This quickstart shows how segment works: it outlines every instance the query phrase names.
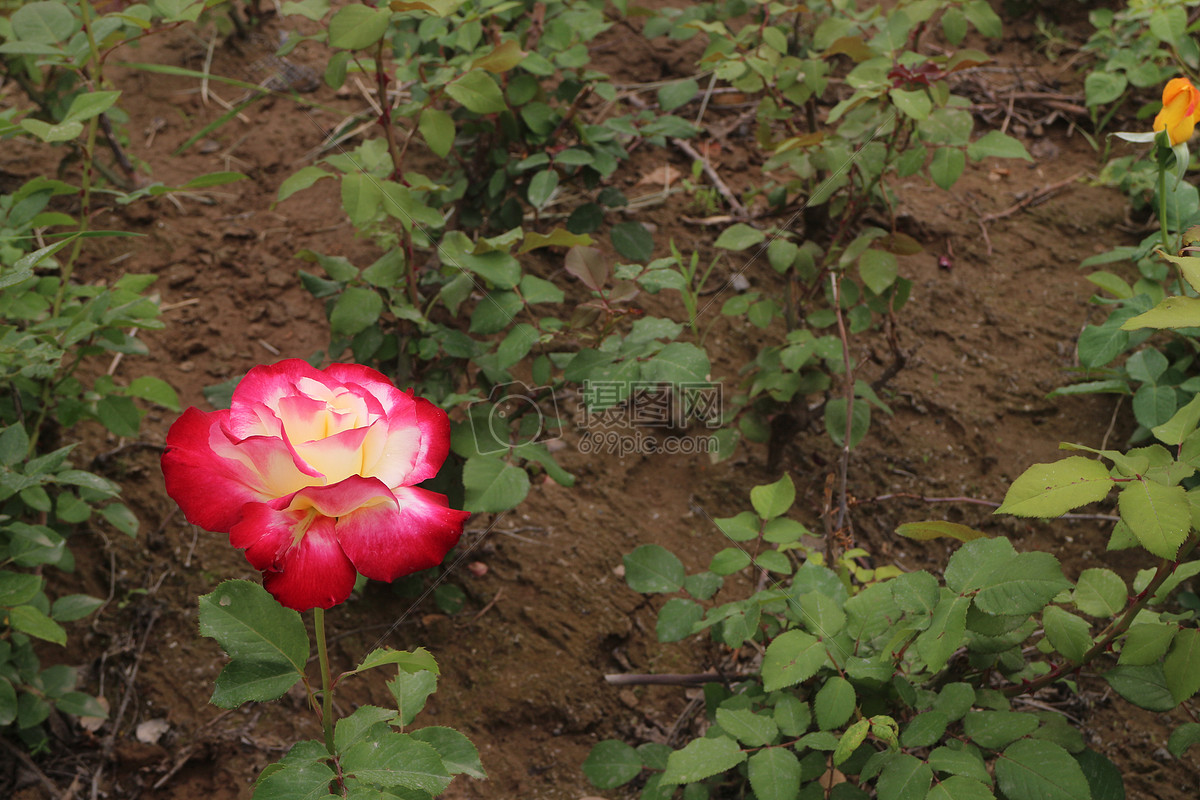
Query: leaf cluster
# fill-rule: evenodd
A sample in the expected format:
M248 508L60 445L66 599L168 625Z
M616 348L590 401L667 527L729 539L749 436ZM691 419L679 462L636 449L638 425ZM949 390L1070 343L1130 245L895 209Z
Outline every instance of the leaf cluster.
M357 667L336 677L329 691L347 678L383 667L396 666L396 675L386 684L396 703L395 709L365 705L335 722L332 751L316 740L296 743L282 760L265 768L256 782L253 797L258 800L322 796L432 798L444 791L458 773L484 779L485 775L476 749L464 735L450 728L435 726L406 732L436 688L439 669L432 655L423 648L403 652L384 647L370 652ZM309 639L299 613L281 606L260 585L246 581L225 581L213 592L200 598L200 633L216 640L230 658L217 680L212 703L230 709L245 703L277 700L301 681L316 705L305 671L310 649Z
M1113 467L1077 456L1031 469L1014 483L999 512L1051 517L1119 490L1119 507L1130 536L1164 561L1138 575L1132 587L1108 568L1087 569L1072 582L1049 552L1018 552L1007 539L939 521L906 524L898 533L918 539L945 537L964 542L949 558L944 573L849 569L859 553L846 553L839 565L823 565L813 533L789 515L796 494L789 478L751 490L752 511L714 521L729 545L714 555L707 571L689 575L677 557L657 545L642 546L625 558L626 581L637 592L672 595L660 606L657 633L663 643L705 634L733 651L750 646L763 652L760 662L705 685L703 734L680 746L599 742L583 766L586 776L601 789L638 781L642 798L707 798L735 792L758 798L1005 798L1009 800L1124 797L1118 768L1093 749L1064 715L1013 701L1052 683L1071 690L1075 673L1099 667L1116 694L1143 708L1167 712L1200 692L1200 638L1194 610L1169 611L1165 605L1179 583L1200 572L1200 561L1188 560L1198 537L1191 525L1190 500L1172 476L1191 471L1145 452L1103 452ZM761 577L766 587L741 600L724 598L729 578L745 569ZM1170 749L1177 756L1200 739L1200 726L1185 724L1172 735ZM1196 422L1180 419L1169 427L1173 439L1194 435ZM1178 531L1154 525L1182 513Z

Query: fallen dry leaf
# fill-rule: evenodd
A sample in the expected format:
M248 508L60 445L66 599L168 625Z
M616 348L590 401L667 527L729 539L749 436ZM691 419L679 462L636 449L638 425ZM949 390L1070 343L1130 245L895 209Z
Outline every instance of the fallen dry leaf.
M668 164L664 164L642 176L636 185L642 185L646 184L668 188L670 185L681 177L681 173Z
M158 718L141 722L136 728L135 735L138 741L146 744L153 745L158 743L159 739L169 730L170 726L165 718Z

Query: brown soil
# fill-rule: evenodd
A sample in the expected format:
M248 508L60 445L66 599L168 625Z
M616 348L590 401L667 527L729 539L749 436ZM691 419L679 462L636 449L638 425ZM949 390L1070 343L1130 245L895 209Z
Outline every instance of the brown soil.
M966 502L872 501L885 494L997 499L1029 464L1059 458L1058 441L1121 445L1130 416L1109 397L1046 400L1046 393L1066 381L1080 327L1098 316L1080 259L1137 237L1124 231L1127 202L1113 191L1078 181L981 229L979 216L1005 210L1033 190L1098 170L1097 154L1060 119L1041 130L1019 130L1037 161L973 165L949 194L914 178L895 184L904 227L927 248L901 265L915 286L897 333L910 361L887 387L893 418L877 414L870 434L849 460L855 538L882 563L939 570L947 551L895 537L897 523L935 517L961 521L1059 555L1069 576L1102 563L1127 576L1150 560L1104 552L1108 526L1101 521L1034 523L990 516L990 509ZM766 448L743 445L734 458L713 467L704 456L584 456L572 433L559 456L579 480L574 489L540 482L517 511L471 520L460 553L487 566L484 576L459 568L448 578L468 594L467 607L453 618L378 585L331 613L335 668L347 668L374 644L430 647L444 670L439 689L422 720L460 728L478 745L489 781L456 780L449 797L572 800L594 794L579 767L599 739L662 740L689 702L681 687L619 689L604 682L606 672L700 672L724 656L699 638L665 647L654 641L655 606L628 589L618 574L622 556L641 543L660 542L700 570L724 544L708 518L747 509L749 487L778 478L766 470ZM328 342L323 307L298 286L295 253L305 247L369 263L374 254L344 220L332 181L273 206L278 183L302 165L340 114L300 108L285 98L263 101L178 158L171 154L193 131L222 112L203 103L194 82L129 70L116 76L129 99L131 150L168 184L214 170L241 170L250 180L211 191L104 213L97 225L143 233L147 238L97 245L82 277L105 281L125 272L154 272L166 311L164 332L143 335L153 355L120 363L119 379L154 373L176 386L184 403L207 408L200 390L279 357L310 357ZM105 695L115 720L89 735L69 721L40 768L71 796L189 800L248 798L254 777L299 737L319 737L300 699L224 712L206 702L223 659L215 643L197 635L196 598L224 579L257 577L225 538L189 527L164 493L156 451L91 432L88 447L102 458L92 467L120 481L143 526L137 541L100 529L82 531L72 540L78 571L54 579L56 591L85 591L111 601L101 614L72 631L73 652L46 650L43 657L81 666L87 689ZM1150 715L1113 700L1102 681L1084 677L1082 703L1072 707L1092 745L1123 767L1129 796L1172 800L1197 797L1197 754L1176 761L1165 752L1166 736L1182 715ZM799 487L796 516L815 530L837 452L823 432L804 430L780 462ZM606 40L601 67L630 82L686 74L694 57L669 57L625 31ZM663 249L670 237L709 258L718 228L689 225L690 198L674 194L666 204L640 212ZM734 328L722 322L708 339L716 374L729 377L780 331ZM1079 77L1039 58L1020 22L995 56L1034 82L1079 87ZM167 33L127 58L198 67L205 43ZM618 185L636 195L638 177L666 162L687 173L683 155L641 148L619 174ZM740 191L753 164L734 127L718 160L718 170ZM883 338L864 334L852 343L873 379L890 359ZM363 678L340 703L387 702L382 675ZM212 71L241 77L249 59L217 43ZM0 167L21 174L54 169L15 149L4 153ZM153 410L144 422L144 442L159 446L173 417ZM356 112L363 102L322 89L313 96L324 106ZM155 744L139 743L134 730L149 720L165 720L166 731ZM751 286L770 290L775 276L761 261L745 269ZM730 123L740 111L712 108L709 122ZM36 783L15 793L24 800L46 796ZM651 313L683 315L655 297ZM322 53L300 49L296 57L320 65ZM738 259L726 259L723 277L742 268Z

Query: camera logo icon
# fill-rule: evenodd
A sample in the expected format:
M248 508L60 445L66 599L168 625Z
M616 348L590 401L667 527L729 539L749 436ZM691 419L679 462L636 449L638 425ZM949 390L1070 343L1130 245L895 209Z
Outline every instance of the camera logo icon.
M469 404L466 409L468 422L471 428L476 450L480 455L496 455L524 445L539 443L543 444L560 438L562 427L559 412L552 387L546 386L531 387L521 380L495 385L487 397Z

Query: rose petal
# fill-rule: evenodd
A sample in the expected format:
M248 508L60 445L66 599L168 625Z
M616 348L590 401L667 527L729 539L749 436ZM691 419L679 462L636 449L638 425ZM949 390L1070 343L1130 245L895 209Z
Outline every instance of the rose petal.
M333 519L321 518L308 529L298 543L283 554L276 571L264 571L263 585L281 604L298 611L306 611L314 607L329 608L345 601L350 595L356 579L355 569L339 545L334 530Z
M355 364L337 363L330 365L323 373L336 381L351 387L358 387L376 399L380 405L380 412L386 415L390 415L394 407L405 402L403 398L407 397L411 399L411 395L400 390L383 374L373 369Z
M188 521L208 530L228 532L237 521L243 504L266 499L258 475L240 460L230 460L215 453L211 444L213 434L224 439L220 427L227 417L226 411L206 413L192 407L186 410L169 430L161 463L168 494L178 503Z
M311 522L308 512L279 510L265 503L250 503L242 508L240 520L230 529L230 542L234 547L244 550L247 559L256 569L263 570L273 569L287 550L291 546L296 535L298 526Z
M342 602L349 596L356 578L355 569L339 545L335 532L335 519L311 511L277 510L264 503L247 505L242 520L231 530L230 541L236 547L243 548L250 564L263 572L264 587L285 606L301 612L315 607L329 608Z
M363 474L363 441L370 431L370 428L358 428L345 431L326 438L294 445L295 451L304 462L324 477L324 483L329 484L337 483L350 476ZM382 419L378 424L383 425Z
M362 508L379 505L385 506L393 511L398 509L397 500L391 489L375 478L366 478L355 475L332 485L308 487L300 491L290 500L289 510L304 512L313 508L321 515L334 518L347 516Z
M363 474L374 475L391 487L415 485L437 474L449 452L450 424L446 413L425 399L405 396L407 401L396 407L388 417L386 433L372 431L363 444Z
M417 417L417 424L421 431L422 451L416 456L414 472L409 477L409 484L415 484L435 476L447 458L450 448L450 421L445 411L423 398L415 398Z
M287 359L272 365L260 365L251 369L234 390L231 403L231 428L240 439L252 435L277 435L278 431L265 429L261 406L274 410L280 399L297 393L296 385L303 377L320 381L322 373L301 359Z
M272 499L288 496L302 487L324 483L324 474L307 465L285 437L254 436L238 441L226 427L219 431L215 430L210 435L209 445L214 454L234 463L241 464L248 477L247 484L256 489L265 497Z
M438 565L461 536L463 523L470 513L449 508L447 499L442 495L417 488L404 487L393 491L399 508L384 504L365 506L338 519L336 533L343 550L360 573L370 578L386 581Z

